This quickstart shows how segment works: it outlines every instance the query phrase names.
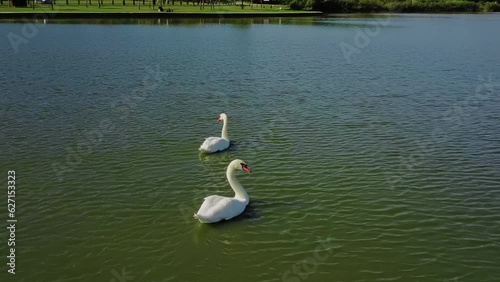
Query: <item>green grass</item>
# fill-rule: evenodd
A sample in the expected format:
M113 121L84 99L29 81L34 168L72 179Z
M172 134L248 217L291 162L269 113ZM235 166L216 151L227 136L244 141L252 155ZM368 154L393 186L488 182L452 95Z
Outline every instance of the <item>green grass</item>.
M50 11L59 12L139 12L157 12L158 5L153 6L149 1L145 1L145 5L141 0L140 9L137 0L133 6L133 0L126 0L126 4L124 7L122 0L115 0L114 6L111 0L105 0L100 8L98 2L94 0L91 5L86 6L85 0L81 0L79 6L77 0L70 0L68 6L65 1L57 0L52 11L51 5L35 3L35 8L34 10L29 2L29 7L25 8L8 7L8 1L4 1L3 5L0 5L0 12L52 12ZM200 6L196 3L194 7L191 1L188 5L184 1L181 6L179 1L175 1L175 5L162 5L165 10L168 8L173 9L175 13L238 13L261 12L265 13L278 12L305 12L289 10L288 6L284 5L265 5L261 6L257 4L250 6L250 3L245 3L244 9L241 8L241 2L238 2L238 5L215 5L213 10L210 5L205 4L204 9L200 9Z

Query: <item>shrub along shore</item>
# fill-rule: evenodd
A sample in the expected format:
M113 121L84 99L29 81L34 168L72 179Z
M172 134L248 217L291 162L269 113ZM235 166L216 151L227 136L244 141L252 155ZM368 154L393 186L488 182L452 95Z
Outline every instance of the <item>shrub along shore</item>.
M474 1L440 0L415 0L411 1L405 0L401 1L387 0L292 0L289 7L294 10L308 10L308 9L325 12L334 13L381 12L404 13L427 13L450 12L463 12L467 13L488 12L500 12L500 5L498 2Z

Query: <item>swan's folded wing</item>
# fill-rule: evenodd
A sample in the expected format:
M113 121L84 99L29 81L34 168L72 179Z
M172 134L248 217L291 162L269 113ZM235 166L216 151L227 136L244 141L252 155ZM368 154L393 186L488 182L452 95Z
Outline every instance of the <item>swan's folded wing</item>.
M237 201L233 198L224 197L215 195L204 198L205 200L197 213L201 215L205 218L209 219L213 222L234 217L235 215L235 207L239 210Z
M200 208L197 213L206 215L213 212L215 209L219 207L219 205L222 207L226 205L225 200L226 202L229 198L216 195L210 195L212 196L205 197L201 207Z
M206 138L203 144L204 145L209 147L214 146L219 142L220 142L221 138L219 137L210 137Z
M212 152L212 151L214 147L217 143L220 138L218 137L208 137L208 139L207 137L201 146L200 146L199 150L201 151Z
M199 149L202 151L211 152L215 152L226 149L229 145L229 141L225 139L223 139L219 137L208 137L200 147Z

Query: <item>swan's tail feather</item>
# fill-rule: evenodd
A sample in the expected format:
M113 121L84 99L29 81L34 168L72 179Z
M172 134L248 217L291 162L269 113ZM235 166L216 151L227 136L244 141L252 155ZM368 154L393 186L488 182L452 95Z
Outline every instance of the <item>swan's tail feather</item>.
M210 149L208 145L204 143L199 147L199 151L206 153L209 153L210 151Z
M210 223L211 221L207 218L202 215L198 214L195 213L193 216L194 218L199 220L202 223Z

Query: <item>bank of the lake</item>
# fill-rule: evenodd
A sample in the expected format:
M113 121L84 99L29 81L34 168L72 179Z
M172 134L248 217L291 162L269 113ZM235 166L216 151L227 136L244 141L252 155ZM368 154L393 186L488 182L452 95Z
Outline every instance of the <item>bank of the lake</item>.
M316 16L326 13L467 13L500 12L500 4L491 1L483 2L456 0L440 0L424 1L418 0L396 1L390 0L386 1L374 0L283 0L278 4L260 4L248 2L239 3L235 2L213 5L201 4L197 2L190 2L172 1L168 4L163 6L165 12L158 12L158 2L154 0L133 1L127 0L118 1L110 0L93 1L71 0L55 1L49 4L27 2L27 7L14 7L6 1L0 1L0 18L9 19L39 17L39 13L46 13L50 18L71 19L158 18L231 18L268 17L299 17Z
M41 18L74 19L103 19L107 18L112 19L135 18L244 18L267 17L304 17L319 16L323 14L322 12L281 12L277 13L271 12L254 12L232 13L221 13L215 12L211 13L195 12L166 13L150 12L52 12L36 11L34 12L22 12L8 13L4 12L0 13L0 19L13 19L34 18L43 19Z
M113 19L136 18L241 18L270 17L304 17L321 15L321 12L313 11L308 11L290 10L287 5L260 5L245 3L242 9L241 5L222 4L213 6L205 5L179 4L180 2L163 5L164 12L157 11L159 5L154 5L154 1L103 1L100 5L95 1L78 1L73 0L65 2L57 1L54 5L35 3L34 8L32 3L28 3L28 7L14 7L5 5L0 5L0 18L7 19L30 18L39 18L41 13L46 14L46 18L69 19ZM166 12L168 10L174 12Z

